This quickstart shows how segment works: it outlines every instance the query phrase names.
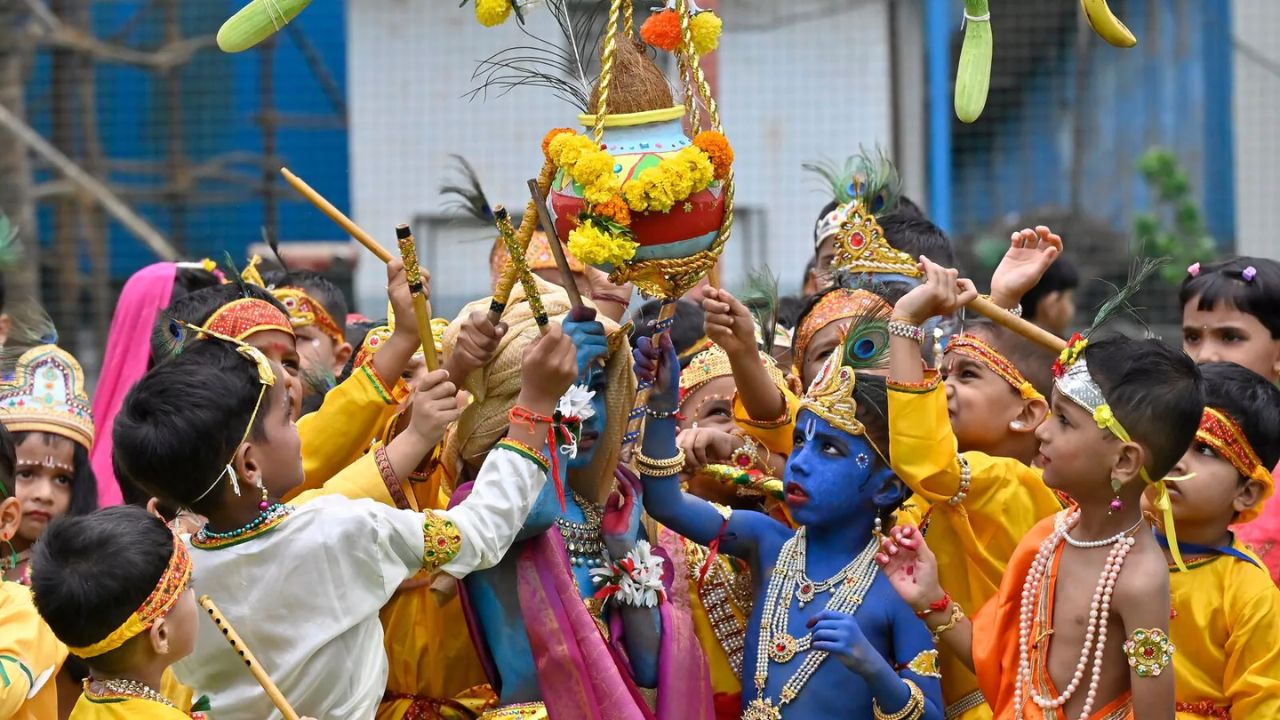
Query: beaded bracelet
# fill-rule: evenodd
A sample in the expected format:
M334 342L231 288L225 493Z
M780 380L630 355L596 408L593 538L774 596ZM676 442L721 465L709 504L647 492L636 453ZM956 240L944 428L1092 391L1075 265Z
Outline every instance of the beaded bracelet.
M939 642L940 636L946 632L955 628L964 617L964 613L959 603L951 603L951 611L948 621L944 624L931 631L935 644Z
M1002 308L1015 317L1020 318L1023 316L1023 308L1020 302L1013 308ZM981 298L995 303L990 295L982 295Z
M678 417L679 413L679 410L667 411L658 411L646 406L645 413L649 418L656 419L669 419Z
M389 494L397 508L404 509L411 508L405 495L400 481L394 470L384 445L379 445L374 451L374 458L380 475Z
M873 698L873 712L875 720L918 720L923 716L925 709L925 702L923 694L919 687L911 680L903 678L902 682L907 685L910 695L906 705L901 709L893 713L886 713L881 709L877 700Z
M893 319L888 322L887 329L890 335L901 337L911 340L917 343L923 343L924 339L924 332L921 326L899 319Z
M960 480L958 489L955 495L947 500L948 505L952 507L960 505L966 498L971 485L972 471L966 458L962 454L957 454L957 460L960 467Z

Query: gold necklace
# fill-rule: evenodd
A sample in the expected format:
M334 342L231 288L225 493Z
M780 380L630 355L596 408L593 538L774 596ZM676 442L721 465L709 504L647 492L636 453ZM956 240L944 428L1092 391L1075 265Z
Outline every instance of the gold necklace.
M828 655L825 651L811 651L812 633L796 638L788 632L789 609L798 585L804 582L806 561L805 527L801 528L782 548L767 588L757 647L756 669L754 679L758 696L748 705L742 720L780 720L782 707L794 700ZM874 537L853 561L824 585L835 588L826 604L827 610L849 615L856 614L879 570L873 559L879 545ZM770 661L785 664L801 653L806 653L804 660L783 686L776 704L765 696Z
M84 692L92 697L103 698L123 697L141 699L163 704L176 709L176 705L150 686L138 681L124 678L105 680L95 680L85 679L84 684Z

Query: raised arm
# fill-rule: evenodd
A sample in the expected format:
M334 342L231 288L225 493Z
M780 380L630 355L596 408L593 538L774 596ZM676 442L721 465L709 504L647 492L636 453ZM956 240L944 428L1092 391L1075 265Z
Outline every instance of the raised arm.
M725 350L737 388L737 396L749 417L758 422L776 422L787 419L789 409L786 397L769 376L759 359L754 322L747 308L728 292L708 286L704 290L702 305L705 315L705 330L708 337Z
M678 409L679 363L669 337L664 335L656 348L648 338L640 338L635 353L637 377L655 383L650 399L641 452L636 461L644 487L644 508L652 517L678 533L704 546L719 537L722 551L740 557L750 557L765 533L782 531L781 525L764 515L749 511L724 512L705 500L681 491L678 477L684 463L676 462L680 455L676 441L677 427L675 416Z

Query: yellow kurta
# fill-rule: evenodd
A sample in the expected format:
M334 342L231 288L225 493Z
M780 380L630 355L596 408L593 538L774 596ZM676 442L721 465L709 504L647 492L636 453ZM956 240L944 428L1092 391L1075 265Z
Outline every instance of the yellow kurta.
M1280 592L1261 563L1257 566L1233 557L1221 555L1189 565L1186 573L1171 568L1172 617L1169 632L1176 649L1174 663L1179 720L1219 717L1212 708L1229 709L1231 719L1280 718ZM1233 547L1257 559L1240 542L1233 542ZM1213 707L1199 707L1195 713L1190 706L1204 703Z
M69 720L191 720L191 716L177 709L154 701L137 698L121 698L115 697L93 698L83 694L72 710Z
M58 717L57 692L54 677L67 657L67 650L36 611L28 588L17 583L5 581L0 583L0 718L11 718L15 720L41 720Z
M896 473L929 508L927 537L938 558L940 583L969 614L975 613L998 591L1007 563L1023 537L1039 521L1063 508L1054 492L1043 484L1041 471L1009 458L998 458L975 452L963 453L970 470L970 486L962 501L951 503L961 490L961 467L957 452L957 441L950 425L945 390L940 382L925 391L909 391L889 386L890 457ZM947 705L968 704L978 688L976 677L955 657L942 648L941 659L943 695ZM990 709L984 704L957 716L971 720L991 717Z
M735 423L745 432L771 452L787 457L793 448L793 437L796 418L800 405L800 399L789 388L779 387L783 394L787 408L786 416L780 420L768 421L758 421L750 418L737 393L735 393L733 403L733 415Z
M304 471L304 482L284 498L288 500L305 491L319 488L334 475L364 454L385 424L388 417L396 412L399 404L408 394L404 382L399 380L390 391L367 364L355 369L349 377L326 394L324 401L319 409L300 418L297 423Z

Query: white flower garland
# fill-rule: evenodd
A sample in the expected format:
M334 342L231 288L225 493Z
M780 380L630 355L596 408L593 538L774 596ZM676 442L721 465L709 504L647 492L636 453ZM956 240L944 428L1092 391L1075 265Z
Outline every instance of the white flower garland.
M663 579L664 558L653 553L650 544L645 540L639 540L631 550L619 561L613 561L606 552L604 566L589 570L594 582L601 586L594 597L604 599L613 598L622 603L634 607L652 608L667 600Z

